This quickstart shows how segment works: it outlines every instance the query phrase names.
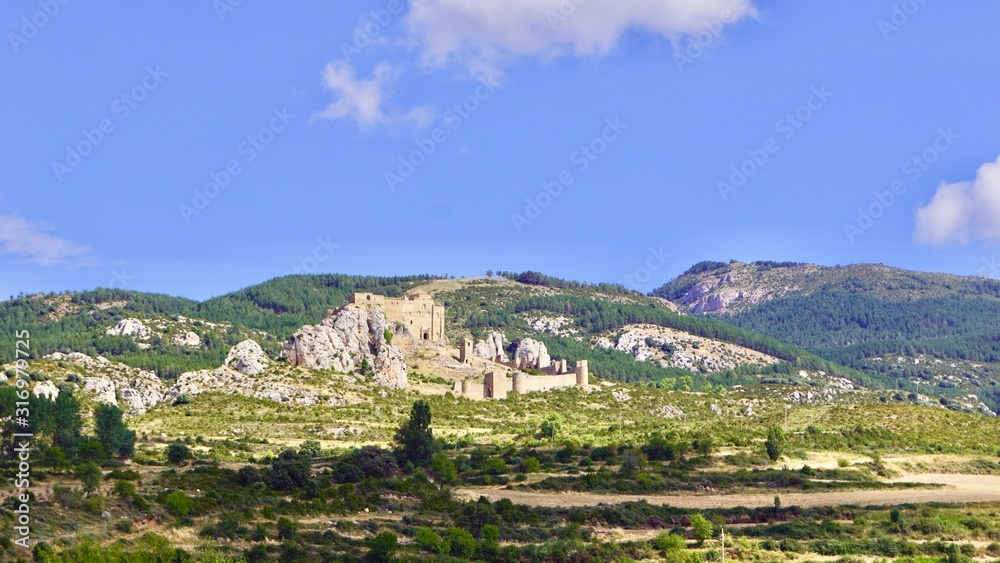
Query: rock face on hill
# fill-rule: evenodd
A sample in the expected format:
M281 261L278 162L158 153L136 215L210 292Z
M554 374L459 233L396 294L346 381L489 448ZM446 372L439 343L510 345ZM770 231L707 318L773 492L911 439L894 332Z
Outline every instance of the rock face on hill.
M116 362L112 362L101 356L94 358L79 352L62 353L57 352L44 357L51 360L69 362L85 367L90 376L83 378L83 388L85 392L93 394L98 401L118 406L130 414L143 414L149 409L163 401L166 396L166 389L159 377L154 372L132 367Z
M731 262L703 262L695 265L682 275L652 292L656 296L671 300L682 312L729 314L740 313L772 300L792 296L810 295L822 291L847 291L884 299L903 300L950 296L956 293L975 295L983 295L981 278L908 271L879 264L857 264L844 266L826 267L810 264L763 261L749 263ZM995 298L995 294L987 290L986 297Z
M331 311L319 325L305 326L296 331L284 347L285 354L291 363L313 369L331 369L339 372L350 373L362 368L366 362L372 368L372 381L381 386L396 389L407 388L407 369L403 352L386 337L392 335L391 323L387 320L383 309L378 306L364 308L350 304L336 311Z
M515 360L522 357L526 359L526 365L535 366L537 362L537 367L541 368L545 368L549 366L551 362L551 358L544 343L529 338L525 338L519 342L515 355Z
M231 368L248 375L257 375L263 372L266 368L270 361L259 344L255 341L251 340L244 340L231 348L231 349L224 361L223 365Z
M121 319L115 326L107 328L104 334L115 336L130 336L134 338L148 338L151 333L150 329L140 320L133 318Z
M493 360L499 356L502 361L507 361L507 357L504 351L504 342L505 338L503 334L492 330L484 340L475 344L473 350L473 356Z
M178 345L192 347L199 347L201 343L201 339L197 333L191 331L187 331L182 334L175 336L172 341Z

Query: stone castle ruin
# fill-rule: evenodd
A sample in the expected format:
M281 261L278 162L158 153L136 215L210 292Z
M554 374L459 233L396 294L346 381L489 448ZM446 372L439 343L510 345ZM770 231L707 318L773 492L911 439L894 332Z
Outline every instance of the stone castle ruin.
M546 391L575 386L586 391L588 387L589 372L587 360L577 360L574 371L568 371L566 359L551 359L543 343L530 339L525 339L520 342L512 360L507 360L502 348L503 334L491 333L484 343L474 344L471 338L464 338L459 347L459 358L462 363L469 363L472 357L480 357L516 370L510 378L504 373L494 371L486 374L482 383L467 380L455 382L452 390L454 394L476 399L505 399L510 392L520 393ZM545 375L530 375L522 370L529 369L540 371Z
M445 341L444 325L445 307L434 303L433 298L426 294L420 293L408 295L402 298L395 298L369 293L355 293L349 298L350 303L360 306L378 306L382 307L387 318L404 326L416 340Z

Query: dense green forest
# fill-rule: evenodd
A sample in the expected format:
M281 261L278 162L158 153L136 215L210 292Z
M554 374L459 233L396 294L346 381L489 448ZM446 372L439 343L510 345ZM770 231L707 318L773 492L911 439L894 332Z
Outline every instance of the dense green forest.
M871 362L871 358L898 355L912 357L923 354L936 358L1000 364L1000 303L992 298L958 296L909 300L889 300L847 291L821 291L811 295L793 296L768 301L749 311L714 317L745 329L761 333L804 348L829 361L863 371L878 379L897 379L897 387L912 390L910 385L901 381L902 377L913 378L921 374L894 373L886 363ZM1000 408L1000 388L992 385L975 390L976 394L994 410Z
M562 289L586 289L608 294L639 295L636 291L628 288L621 284L599 283L594 284L558 278L546 275L535 271L513 272L499 271L496 275L527 285L534 285Z
M963 349L958 349L959 341L954 338L986 334L996 335L1000 316L1000 300L965 297L932 298L907 301L892 301L867 295L842 291L824 291L805 296L792 296L763 303L751 310L720 318L737 326L773 337L787 343L812 349L852 346L874 342L897 341L902 345L935 339L955 357L980 361L1000 361L996 341L962 338ZM892 347L883 347L881 353L887 353Z

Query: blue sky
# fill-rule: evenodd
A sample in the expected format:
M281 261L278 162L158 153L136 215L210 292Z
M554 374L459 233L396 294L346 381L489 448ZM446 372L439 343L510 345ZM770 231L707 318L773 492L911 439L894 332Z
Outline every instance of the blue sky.
M0 117L7 133L0 138L0 295L114 286L202 299L292 272L482 275L487 269L536 270L572 279L626 283L648 292L700 260L794 260L830 265L873 261L911 269L1000 276L1000 108L1000 44L995 37L1000 5L986 0L955 3L932 0L784 3L743 0L544 0L239 3L230 0L162 5L18 0L0 5L6 43L0 50Z

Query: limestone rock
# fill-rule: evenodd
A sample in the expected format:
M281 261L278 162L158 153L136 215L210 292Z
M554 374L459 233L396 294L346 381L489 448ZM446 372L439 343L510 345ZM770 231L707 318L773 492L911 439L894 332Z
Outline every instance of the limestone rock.
M155 373L116 362L112 362L101 356L94 358L80 352L61 353L57 352L44 357L49 360L73 362L88 369L90 376L84 378L84 392L91 394L100 402L118 406L129 415L143 414L149 409L163 401L166 395L166 388Z
M199 347L201 343L200 337L197 333L190 331L186 331L186 332L173 338L173 343L183 346L194 347Z
M171 400L182 393L193 396L208 392L214 392L239 395L280 402L288 402L306 406L318 405L322 400L317 390L305 387L270 381L252 377L228 367L223 366L212 370L200 370L181 374L172 388L167 398ZM345 404L344 398L338 395L329 396L323 404L327 406L339 406Z
M546 346L542 343L527 337L519 342L515 355L515 360L524 356L527 366L536 366L542 369L547 368L551 361Z
M230 367L238 371L248 375L257 375L263 372L266 368L270 361L259 344L255 341L247 339L232 347L224 361L224 366Z
M37 397L44 397L50 400L55 400L59 394L59 390L52 381L43 381L35 384L33 391L33 394Z
M391 344L385 337L386 332L393 333L392 323L388 321L381 306L377 305L365 308L349 304L329 314L319 325L301 327L284 346L285 355L291 363L313 369L330 369L343 373L349 373L361 368L366 359L373 370L373 381L378 385L398 389L407 388L407 370L404 355L396 344Z
M106 335L119 336L129 336L140 339L147 339L151 334L151 330L140 320L133 318L121 319L114 327L109 327L105 332Z
M592 347L599 347L607 349L615 347L614 343L609 339L605 337L597 337L593 342Z
M505 337L501 332L491 331L484 341L479 342L474 345L473 352L473 356L493 360L499 356L502 361L507 362L507 357L504 348Z

